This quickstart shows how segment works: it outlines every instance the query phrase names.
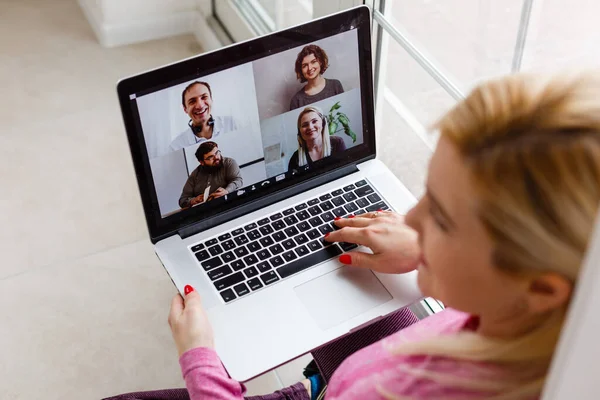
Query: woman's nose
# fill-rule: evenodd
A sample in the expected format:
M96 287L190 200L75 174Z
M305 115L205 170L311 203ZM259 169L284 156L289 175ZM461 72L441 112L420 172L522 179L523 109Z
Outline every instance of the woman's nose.
M419 212L420 204L421 206L423 200L421 199L418 203L409 210L405 217L405 223L410 227L415 230L419 231L420 226L419 219Z

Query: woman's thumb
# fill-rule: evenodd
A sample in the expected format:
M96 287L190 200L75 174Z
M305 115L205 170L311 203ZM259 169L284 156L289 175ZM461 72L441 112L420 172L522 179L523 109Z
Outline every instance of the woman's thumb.
M186 305L190 303L191 302L200 302L200 296L196 290L190 285L186 285L184 288L184 292L185 296L184 297L185 303Z
M374 255L356 251L354 252L344 254L339 257L339 261L343 264L363 268L368 268L370 269L373 264L373 259Z
M192 287L194 286L189 285L185 285L184 289L184 293L186 296L190 293L196 290Z

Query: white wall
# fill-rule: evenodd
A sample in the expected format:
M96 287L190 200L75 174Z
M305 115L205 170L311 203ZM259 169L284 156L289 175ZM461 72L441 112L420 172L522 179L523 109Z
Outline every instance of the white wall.
M265 162L260 162L243 168L240 171L241 176L243 181L243 187L251 187L249 186L267 179L265 168Z
M206 17L210 15L210 0L77 0L95 33L98 40L102 46L111 47L179 35L187 33L195 33L204 48L215 48L214 41L219 42L206 24Z
M183 155L183 150L169 153L161 157L157 157L150 160L150 164L154 183L159 204L161 216L179 209L178 201L188 177L187 171Z
M99 3L102 10L104 19L108 23L122 23L130 19L133 14L141 20L150 17L154 17L171 14L179 12L194 11L196 7L194 0L121 0L117 1L113 0L97 0L96 3Z
M364 1L362 0L326 0L328 1L320 0L313 0L313 18L318 18L350 8L357 6L362 5Z
M523 58L523 69L537 72L542 70L555 71L559 68L579 68L588 67L597 68L600 63L600 54L597 50L600 42L600 30L598 30L598 13L600 9L598 1L594 0L571 0L567 2L560 0L533 1L531 21Z

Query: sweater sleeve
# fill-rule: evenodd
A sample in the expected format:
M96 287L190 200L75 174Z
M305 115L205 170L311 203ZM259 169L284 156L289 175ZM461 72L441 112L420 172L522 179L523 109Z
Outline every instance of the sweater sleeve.
M335 95L341 94L344 93L344 90L342 85L340 81L339 80L335 80Z
M193 172L188 178L185 184L181 195L179 199L179 204L181 208L185 208L190 206L190 200L195 197L194 194L194 181L195 173Z
M227 174L226 178L227 182L227 186L223 189L230 193L237 189L241 188L243 185L243 181L238 164L232 159L228 159Z
M245 387L240 383L230 378L223 366L216 352L212 349L202 347L192 349L182 354L179 361L188 392L191 400L209 399L214 400L242 400L245 392Z

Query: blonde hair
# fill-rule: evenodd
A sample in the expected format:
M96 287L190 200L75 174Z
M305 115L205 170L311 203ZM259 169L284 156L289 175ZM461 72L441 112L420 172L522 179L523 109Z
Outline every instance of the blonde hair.
M301 120L303 115L312 112L318 114L321 119L322 125L322 134L323 158L327 157L331 155L331 144L327 122L327 120L322 111L318 107L312 106L308 106L301 111L298 117L297 124L298 156L298 165L303 166L308 163L306 153L306 142L302 138L300 128L301 130Z
M436 123L435 128L457 148L468 168L476 193L477 213L494 245L492 257L495 266L511 274L540 274L544 272L558 273L575 284L592 231L600 200L600 78L589 73L585 74L556 76L550 79L539 79L532 75L518 74L485 83L475 89ZM558 340L567 309L567 305L553 311L540 326L523 336L510 340L489 339L470 331L397 346L395 353L432 355L493 364L505 368L507 376L487 380L477 377L468 382L454 382L460 388L487 388L492 392L502 394L492 398L505 399L529 398L540 394ZM408 371L418 377L425 371Z

